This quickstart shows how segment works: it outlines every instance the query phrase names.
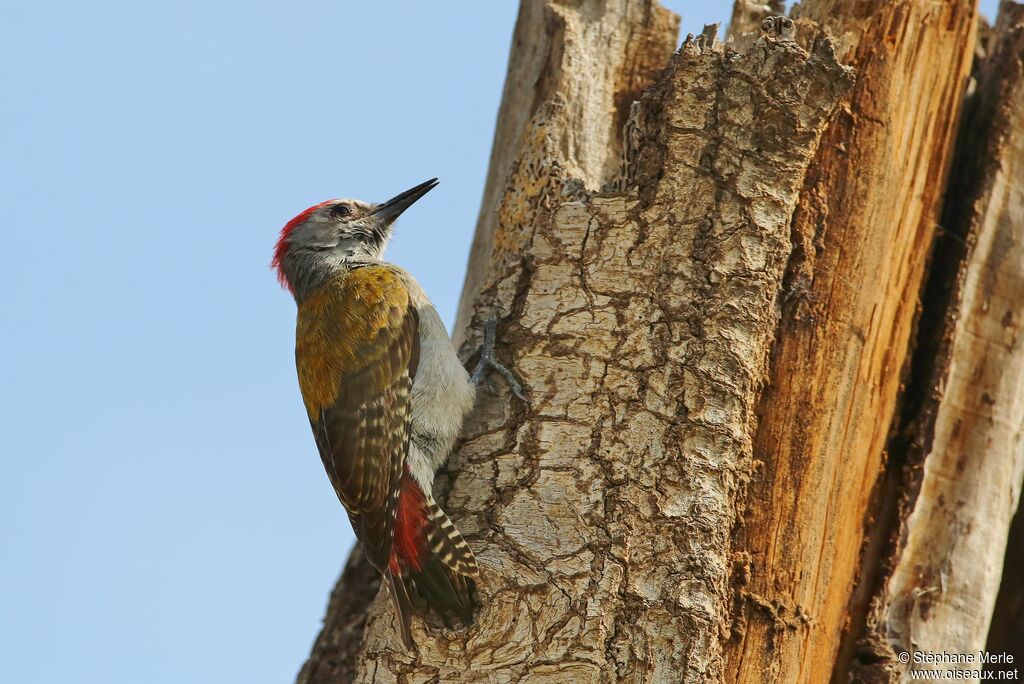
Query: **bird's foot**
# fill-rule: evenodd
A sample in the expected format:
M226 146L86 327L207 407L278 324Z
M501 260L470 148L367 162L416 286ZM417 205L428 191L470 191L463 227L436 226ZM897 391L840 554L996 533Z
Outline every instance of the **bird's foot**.
M523 391L521 384L512 372L497 360L494 353L497 320L494 315L486 320L483 328L484 338L478 363L470 378L473 385L478 386L482 380L488 368L495 370L505 380L513 394L521 400L529 403Z

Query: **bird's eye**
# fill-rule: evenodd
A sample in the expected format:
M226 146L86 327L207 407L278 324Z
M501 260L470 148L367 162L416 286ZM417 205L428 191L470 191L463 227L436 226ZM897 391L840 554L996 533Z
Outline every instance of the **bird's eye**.
M349 217L352 213L351 207L347 204L339 204L332 208L330 213L332 218L339 219Z

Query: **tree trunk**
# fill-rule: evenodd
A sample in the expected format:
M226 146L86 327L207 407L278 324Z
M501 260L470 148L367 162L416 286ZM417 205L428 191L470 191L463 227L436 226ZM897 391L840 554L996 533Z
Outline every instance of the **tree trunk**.
M954 163L954 141L974 50L976 14L971 0L805 0L794 20L768 16L781 3L738 0L725 47L707 30L673 52L678 20L651 0L523 0L456 332L467 362L479 343L478 322L499 314L499 354L529 389L528 406L502 388L481 392L438 493L481 564L480 609L470 628L448 628L433 616L413 621L418 653L403 650L389 603L360 551L355 551L331 597L325 624L298 682L720 682L896 680L905 674L898 651L964 652L983 648L1024 468L1024 354L1018 334L1024 314L1024 90L1020 12L1009 3L977 66ZM992 633L1020 617L1010 596Z

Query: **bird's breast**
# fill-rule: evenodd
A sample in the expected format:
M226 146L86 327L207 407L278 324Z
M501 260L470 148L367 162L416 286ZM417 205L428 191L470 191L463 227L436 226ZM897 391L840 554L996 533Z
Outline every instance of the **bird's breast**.
M469 375L458 358L439 315L431 304L419 307L420 335L420 360L412 390L412 423L414 440L426 451L435 469L446 459L460 432L465 416L472 407L476 390L469 380Z

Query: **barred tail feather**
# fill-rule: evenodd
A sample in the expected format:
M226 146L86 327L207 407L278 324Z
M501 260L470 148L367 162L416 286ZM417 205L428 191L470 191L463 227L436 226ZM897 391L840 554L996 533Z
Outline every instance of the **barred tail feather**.
M471 550L455 527L429 494L425 493L407 471L403 478L395 528L395 534L388 574L393 576L392 582L396 585L395 595L413 591L445 619L454 612L466 623L473 621L475 580L480 573Z
M402 641L407 649L414 649L414 643L411 636L411 617L413 610L406 586L400 577L395 578L389 568L384 574L384 581L393 605L399 625Z
M425 501L427 514L424 530L424 545L426 553L418 571L414 570L403 576L407 583L438 612L444 616L454 612L466 623L473 621L475 581L479 574L475 559L468 545L446 515L428 494Z

